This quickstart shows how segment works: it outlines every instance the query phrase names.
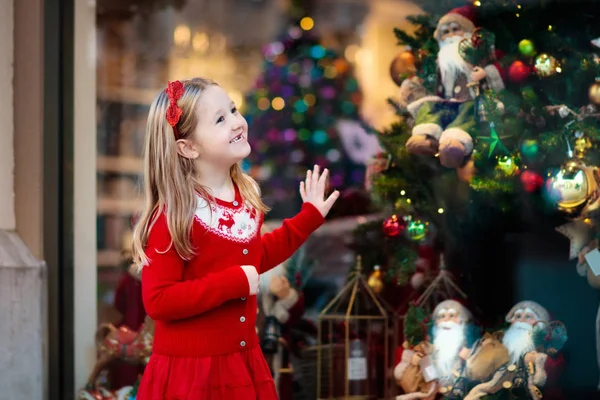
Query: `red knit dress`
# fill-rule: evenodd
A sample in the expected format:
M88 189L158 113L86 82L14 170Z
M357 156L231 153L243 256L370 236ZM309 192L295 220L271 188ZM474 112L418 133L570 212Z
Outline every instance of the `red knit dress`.
M282 227L261 237L260 231L264 218L244 202L236 187L236 200L232 202L217 200L211 205L199 197L191 234L196 253L194 258L186 262L179 257L173 247L165 215L161 215L151 230L146 249L149 263L142 271L142 288L144 304L148 314L155 322L153 353L142 379L137 396L137 400L277 400L276 389L267 364L260 349L255 327L257 309L256 296L249 296L249 283L240 265L255 265L261 274L284 261L325 221L319 211L311 204L305 202L299 214L283 222Z

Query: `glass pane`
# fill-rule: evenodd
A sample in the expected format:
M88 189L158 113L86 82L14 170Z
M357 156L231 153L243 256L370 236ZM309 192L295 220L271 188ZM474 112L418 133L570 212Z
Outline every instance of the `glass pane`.
M97 78L98 296L98 323L109 322L138 329L144 318L139 282L127 272L132 223L142 203L140 184L146 120L153 97L171 80L200 76L216 80L229 94L249 120L253 153L242 166L261 184L266 202L274 207L268 218L276 220L290 216L300 208L298 182L315 162L332 169L331 186L364 192L365 163L379 147L369 129L385 122L394 112L386 106L385 98L396 91L389 86L387 68L396 49L394 40L387 37L399 18L368 6L368 2L344 1L312 2L311 25L305 24L304 30L292 29L289 2L277 0L172 1L162 2L117 1L105 0L97 4ZM331 297L343 284L343 277L351 262L340 238L335 244L341 253L328 256L336 262L340 271L328 293ZM283 61L304 73L304 82L289 80L280 67ZM294 51L277 50L290 40L303 44ZM117 386L135 375L136 370L129 370L122 378L111 376ZM324 299L315 298L309 315L314 319ZM280 110L275 97L283 98L288 103ZM382 38L377 50L366 47ZM376 80L376 70L383 71L384 78ZM367 107L364 99L377 99ZM345 235L350 235L351 228L345 226ZM265 108L263 97L269 97ZM340 216L350 211L340 210Z

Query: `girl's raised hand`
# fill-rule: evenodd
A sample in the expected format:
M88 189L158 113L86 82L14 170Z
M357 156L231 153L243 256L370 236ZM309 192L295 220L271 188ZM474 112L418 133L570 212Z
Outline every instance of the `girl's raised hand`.
M335 202L339 197L339 191L335 191L325 199L325 194L327 183L328 170L326 168L323 172L321 176L319 172L319 166L315 165L313 172L308 169L305 182L300 182L300 193L303 201L310 203L319 210L323 217L327 215Z

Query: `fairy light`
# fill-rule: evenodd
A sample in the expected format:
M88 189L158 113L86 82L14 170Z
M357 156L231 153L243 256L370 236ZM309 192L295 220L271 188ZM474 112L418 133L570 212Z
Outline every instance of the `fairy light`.
M473 4L478 7L481 6L481 2L479 0L475 0Z
M552 31L553 30L553 26L551 25L548 26L548 31Z
M411 199L407 199L406 202L409 204L411 204Z
M300 26L303 30L307 31L311 30L314 26L314 20L310 17L303 17L300 22Z
M264 97L263 97L259 99L257 103L258 108L263 111L267 110L270 106L270 102L268 98Z
M189 27L185 25L182 24L177 26L174 31L173 37L175 45L183 47L188 45L190 43L191 39L191 31Z
M439 214L443 214L444 213L444 209L443 208L439 208L438 211Z
M271 105L273 109L278 111L283 109L285 105L285 102L283 98L279 97L276 97L272 100Z
M400 194L402 195L400 196L403 196L407 193L406 192L405 190L401 190Z

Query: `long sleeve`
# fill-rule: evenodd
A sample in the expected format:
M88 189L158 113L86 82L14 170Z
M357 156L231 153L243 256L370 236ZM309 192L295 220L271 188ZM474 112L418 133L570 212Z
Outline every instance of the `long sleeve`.
M494 63L484 67L485 72L488 74L486 79L491 88L495 91L500 91L506 88L503 79L502 69L498 63Z
M149 316L155 320L174 320L188 318L202 313L217 307L229 300L249 295L249 285L245 274L239 265L232 266L218 272L208 274L202 278L191 280L183 280L184 261L175 251L167 225L166 218L163 213L155 223L150 233L146 248L146 254L149 260L142 273L142 292L144 305Z
M323 224L324 219L320 212L310 203L304 203L300 212L292 218L283 221L282 226L269 233L263 235L261 239L263 250L263 256L261 264L260 272L263 273L273 268L286 260L303 244L310 234Z

